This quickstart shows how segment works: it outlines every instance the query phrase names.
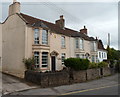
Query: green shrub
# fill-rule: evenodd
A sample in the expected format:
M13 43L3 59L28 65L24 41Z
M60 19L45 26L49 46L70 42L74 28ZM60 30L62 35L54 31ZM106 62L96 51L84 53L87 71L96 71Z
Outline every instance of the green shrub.
M89 65L89 60L87 59L73 58L67 58L69 59L65 59L64 62L65 66L68 67L69 67L75 70L84 70L88 69Z
M107 67L108 65L109 64L105 62L101 62L99 63L98 64L98 68Z
M89 67L89 69L96 68L98 68L98 63L90 62Z
M34 57L30 58L25 58L24 57L23 62L25 65L26 69L33 70L34 70L35 66L35 61Z
M120 73L120 60L117 60L117 63L115 65L115 70Z

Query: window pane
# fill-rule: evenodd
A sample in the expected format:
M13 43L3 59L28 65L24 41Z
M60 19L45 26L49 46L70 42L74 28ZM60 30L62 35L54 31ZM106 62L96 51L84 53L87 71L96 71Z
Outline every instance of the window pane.
M48 52L42 52L42 67L47 67L48 65Z
M34 52L35 64L35 68L39 68L39 52Z
M46 30L42 30L42 44L48 44L48 31Z
M80 49L84 50L83 49L83 39L80 39Z
M34 44L39 44L39 29L34 29Z
M79 48L79 42L77 37L76 42L76 48Z
M61 57L62 63L62 65L64 65L65 55L65 53L62 53Z
M65 48L65 37L63 35L61 38L61 42L62 48Z

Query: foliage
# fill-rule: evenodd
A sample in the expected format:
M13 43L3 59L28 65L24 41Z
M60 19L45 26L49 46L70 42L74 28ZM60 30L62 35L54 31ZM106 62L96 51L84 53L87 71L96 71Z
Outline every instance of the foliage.
M120 50L115 50L114 48L110 48L108 45L107 49L108 53L107 52L108 60L119 60L120 58Z
M88 69L89 65L89 60L87 59L73 58L67 58L69 59L65 59L64 62L65 66L68 67L69 67L75 70L84 70Z
M98 63L90 62L89 67L89 69L96 68L98 68Z
M108 66L108 63L104 62L99 62L98 64L98 68L100 68Z
M35 66L35 61L34 57L30 58L25 58L24 57L23 62L25 65L26 69L33 70L34 70Z
M115 70L120 73L120 61L119 59L115 65Z

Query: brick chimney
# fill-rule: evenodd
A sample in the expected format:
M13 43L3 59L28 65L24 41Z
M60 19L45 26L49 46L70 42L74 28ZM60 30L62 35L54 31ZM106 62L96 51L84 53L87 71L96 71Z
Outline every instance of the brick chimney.
M56 20L55 22L59 27L63 29L65 25L65 21L63 17L63 15L61 15L59 20Z
M80 29L80 33L82 33L86 35L87 35L87 30L85 25L83 29Z
M20 13L20 2L18 2L15 0L13 0L13 5L12 3L9 7L9 16L15 14L16 13Z

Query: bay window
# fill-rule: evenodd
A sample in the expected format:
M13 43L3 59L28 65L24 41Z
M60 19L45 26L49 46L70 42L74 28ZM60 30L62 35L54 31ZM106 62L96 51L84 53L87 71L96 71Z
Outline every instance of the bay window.
M42 67L48 67L48 52L42 52Z
M43 44L47 45L48 43L48 31L43 29L42 32L42 44Z
M35 64L35 68L39 68L39 62L40 64L39 59L39 52L34 52Z
M34 44L39 44L39 29L35 28L37 29L34 29Z

